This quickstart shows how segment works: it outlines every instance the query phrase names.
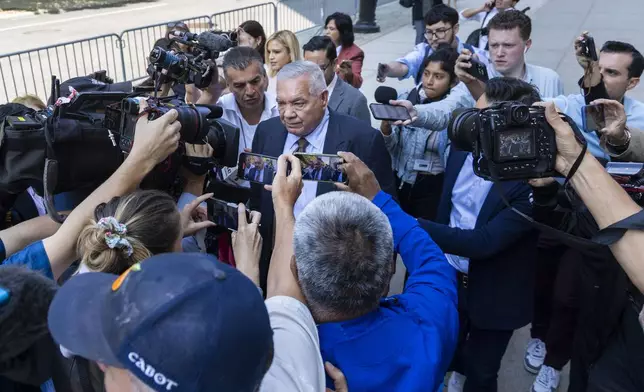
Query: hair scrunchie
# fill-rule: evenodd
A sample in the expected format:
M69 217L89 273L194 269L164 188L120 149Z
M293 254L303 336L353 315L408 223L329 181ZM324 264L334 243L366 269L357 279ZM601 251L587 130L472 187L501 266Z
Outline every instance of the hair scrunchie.
M133 254L133 248L130 242L125 237L127 233L127 228L125 224L119 223L117 219L111 216L102 218L99 220L96 226L105 231L104 238L107 245L110 249L124 249L126 252L128 257Z

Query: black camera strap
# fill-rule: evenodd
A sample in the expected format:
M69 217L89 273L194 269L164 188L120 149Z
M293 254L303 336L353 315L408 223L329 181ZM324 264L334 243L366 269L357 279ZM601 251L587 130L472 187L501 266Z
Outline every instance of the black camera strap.
M611 245L621 239L627 230L644 230L644 210L640 210L640 211L632 215L601 230L593 237L592 241L605 245Z
M53 196L58 180L58 162L53 147L53 131L54 127L53 122L56 117L54 116L47 120L45 127L46 155L43 179L43 197L48 214L52 220L58 223L63 223L64 217L59 214L55 207Z

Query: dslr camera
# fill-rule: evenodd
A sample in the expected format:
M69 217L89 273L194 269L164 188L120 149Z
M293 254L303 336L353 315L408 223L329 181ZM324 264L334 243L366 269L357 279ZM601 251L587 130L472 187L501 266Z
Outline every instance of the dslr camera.
M150 65L147 70L150 75L161 74L166 81L173 81L184 84L193 84L200 89L208 87L212 81L215 65L214 60L218 58L219 54L237 45L237 34L233 33L216 31L197 34L180 31L174 31L171 40L188 48L185 53L156 47L149 54Z
M516 102L501 102L485 109L477 109L473 108L455 111L448 126L448 135L454 147L474 154L474 174L488 180L514 180L558 176L555 170L555 161L557 150L554 130L546 120L545 108L537 106L529 106ZM573 121L568 116L560 115L578 135L579 131Z

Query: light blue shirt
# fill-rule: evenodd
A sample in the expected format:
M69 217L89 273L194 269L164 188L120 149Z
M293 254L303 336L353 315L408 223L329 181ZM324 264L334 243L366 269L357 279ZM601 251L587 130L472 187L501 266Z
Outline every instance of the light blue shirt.
M421 66L426 57L432 54L433 50L429 44L423 42L415 46L413 51L398 59L395 61L404 64L409 68L407 74L398 79L401 80L411 77L415 79L418 74ZM480 61L488 66L488 56L486 52L477 48L473 47L474 53L478 56ZM458 43L457 50L459 54L465 47L457 37L456 39ZM417 84L420 81L416 81Z
M475 228L476 222L481 209L494 182L485 180L475 175L473 168L473 156L470 152L466 158L456 180L452 191L451 200L452 206L449 226L453 228L458 228L466 230L471 230ZM467 274L469 267L469 258L450 254L446 254L447 260L454 268L463 273Z
M585 126L583 118L583 107L586 105L584 96L579 94L565 96L561 95L551 99L560 110L571 118L577 125L582 132L587 141L588 147L588 151L596 157L610 160L610 157L606 151L602 149L598 135L592 131L585 131ZM627 126L638 129L644 129L644 103L625 96L623 103L627 119Z
M559 76L554 70L547 68L525 63L525 72L522 80L536 87L537 88L542 99L558 96L564 94L564 90L563 85ZM493 63L486 64L489 78L502 77L503 75L496 70Z
M323 118L316 128L308 135L305 138L309 144L304 152L309 153L322 154L324 149L324 145L328 128L329 116L329 112L326 108ZM305 181L304 180L302 192L294 205L294 215L296 218L306 205L312 201L316 197L317 191L317 182ZM284 146L283 153L286 154L292 153L297 150L300 136L289 133L286 139Z
M184 237L182 240L182 246L183 252L205 252L205 238L207 229L203 229L196 233L192 236ZM190 193L183 192L178 200L177 205L180 212L185 208L185 206L195 200L198 197ZM206 203L204 202L199 205L203 208L207 208Z

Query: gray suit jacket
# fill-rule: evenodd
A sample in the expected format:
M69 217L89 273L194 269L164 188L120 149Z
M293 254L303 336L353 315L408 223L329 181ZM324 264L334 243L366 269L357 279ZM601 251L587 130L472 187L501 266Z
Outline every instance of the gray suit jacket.
M328 105L330 109L338 113L349 115L371 124L371 117L366 98L361 92L338 77L335 87L329 99Z

